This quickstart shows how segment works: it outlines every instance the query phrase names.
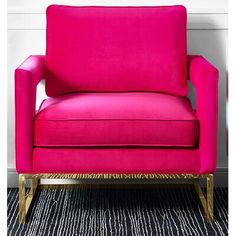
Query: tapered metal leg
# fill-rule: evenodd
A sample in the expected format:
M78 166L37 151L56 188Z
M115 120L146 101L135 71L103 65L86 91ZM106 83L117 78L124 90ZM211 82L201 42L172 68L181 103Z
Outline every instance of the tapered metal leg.
M37 188L39 183L39 179L35 177L32 177L31 188L31 189L34 194Z
M206 196L204 193L201 188L200 183L199 185L199 180L195 180L194 185L195 189L197 193L206 217L209 222L212 222L214 218L214 193L213 195L214 187L214 177L213 175L209 175L206 177L207 185L207 191Z
M207 207L208 211L207 213L207 217L209 221L212 221L214 217L214 179L213 175L209 175L207 178Z
M19 223L25 223L26 219L26 199L25 188L25 184L26 180L24 175L20 174L19 177Z
M34 177L31 178L31 187L29 192L26 196L26 188L25 190L26 180L25 175L21 174L19 176L19 223L23 223L22 224L26 222L26 217L35 193L37 189L38 183L39 182L38 178Z

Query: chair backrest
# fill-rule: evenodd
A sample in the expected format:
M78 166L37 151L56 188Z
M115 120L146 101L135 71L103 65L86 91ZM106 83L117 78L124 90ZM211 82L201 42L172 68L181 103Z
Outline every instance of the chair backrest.
M66 93L92 91L96 92L131 91L142 91L163 92L180 96L186 96L188 88L187 83L186 22L187 20L185 7L181 6L147 7L77 7L54 5L47 7L47 37L46 60L47 73L46 78L46 92L48 96L56 96Z

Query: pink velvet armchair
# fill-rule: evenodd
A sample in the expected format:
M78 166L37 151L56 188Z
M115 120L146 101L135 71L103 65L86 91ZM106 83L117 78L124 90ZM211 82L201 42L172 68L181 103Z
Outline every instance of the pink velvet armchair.
M46 55L29 56L15 71L15 118L16 168L19 175L19 220L24 224L29 206L39 183L41 178L74 178L78 179L109 178L185 179L193 183L200 199L208 220L213 220L213 177L216 168L217 146L218 70L203 57L196 55L187 56L186 24L187 18L186 9L182 6L154 7L76 7L54 5L47 7ZM36 112L36 87L41 80L45 80L47 99L42 102L40 107ZM196 111L192 107L191 102L188 98L188 77L196 91ZM32 183L29 195L26 198L25 189L26 179L30 179ZM206 197L199 184L201 178L207 180Z

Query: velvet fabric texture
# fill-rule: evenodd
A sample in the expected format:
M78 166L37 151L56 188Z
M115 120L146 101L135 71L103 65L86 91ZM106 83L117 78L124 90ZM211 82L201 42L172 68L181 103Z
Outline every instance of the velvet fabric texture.
M201 174L214 173L216 169L217 149L218 85L219 71L202 56L188 56L188 63L186 68L186 16L185 8L180 6L165 7L76 7L50 6L47 12L48 21L47 28L47 56L31 56L18 67L15 72L15 130L16 168L18 173L44 173L48 172L69 173L97 172L116 173L197 173ZM35 111L37 83L46 78L46 92L51 97L43 102L38 112ZM187 92L187 66L188 76L196 91L196 111L192 109L190 102L185 96Z
M219 71L210 63L206 59L201 56L196 55L188 56L189 70L189 76L190 80L195 88L196 94L196 115L199 121L200 125L200 137L199 141L200 157L201 166L200 173L210 173L214 172L216 168L217 152L217 139L218 117L218 85Z
M81 93L65 95L54 98L50 98L44 101L35 118L34 141L34 146L48 147L69 146L75 147L80 146L163 146L189 147L196 146L198 139L198 122L188 99L159 93L135 92L127 93Z
M47 68L46 91L48 96L55 96L70 92L91 91L99 92L110 91L146 91L163 92L181 96L187 95L188 88L186 77L187 70L186 37L186 9L182 6L158 7L78 7L58 6L54 5L47 8L47 39L46 62Z
M126 147L100 148L96 148L92 147L88 148L62 148L34 148L32 163L32 172L35 173L167 173L193 173L197 174L200 170L199 150L192 148L183 148L179 149L171 148L140 148Z
M33 136L35 111L36 99L36 88L38 83L44 78L45 74L45 56L29 56L15 71L15 146L16 166L16 170L21 173L27 173L31 171L31 167L33 148Z

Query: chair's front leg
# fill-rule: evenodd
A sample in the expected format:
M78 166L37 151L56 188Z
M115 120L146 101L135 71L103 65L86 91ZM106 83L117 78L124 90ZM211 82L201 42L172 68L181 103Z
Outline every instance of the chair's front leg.
M20 174L19 177L19 223L25 223L26 219L26 201L25 186L26 180L24 175L22 174Z
M195 189L197 193L202 206L204 212L206 217L209 222L212 222L214 218L214 210L213 212L214 206L214 195L213 197L214 176L211 174L208 175L208 176L204 178L207 182L207 191L206 196L204 193L201 188L200 183L199 185L199 180L195 180L194 185Z
M29 192L30 193L26 194L25 184L26 186L26 177L24 174L20 174L19 177L19 222L21 223L25 223L26 221L27 214L29 209L35 193L37 189L39 181L39 179L35 177L31 177L27 175L27 179L28 177L31 181L31 187Z
M214 187L213 189L214 185L214 179L213 175L209 175L207 178L207 208L208 212L207 213L207 217L209 221L212 221L214 217L214 193L213 195Z

